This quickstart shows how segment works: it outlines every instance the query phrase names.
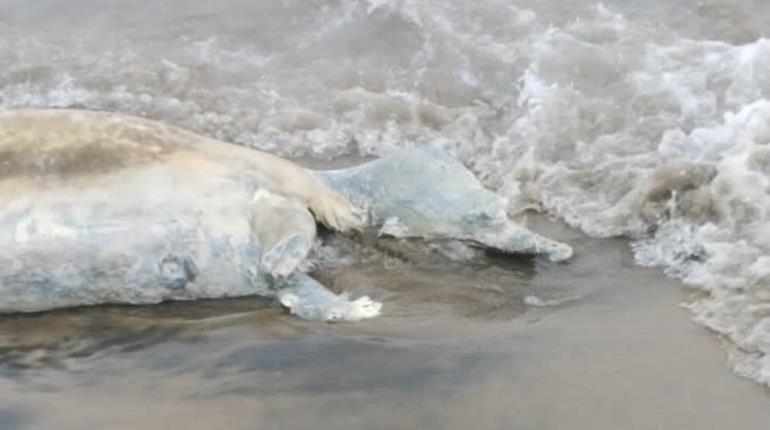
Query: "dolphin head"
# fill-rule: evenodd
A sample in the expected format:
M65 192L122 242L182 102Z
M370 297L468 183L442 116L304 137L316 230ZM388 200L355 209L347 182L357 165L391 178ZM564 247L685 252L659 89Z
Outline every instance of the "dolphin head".
M572 247L544 237L509 219L507 215L508 200L485 188L467 168L444 152L428 148L395 150L382 158L350 168L316 173L328 184L344 194L357 205L367 209L370 227L378 229L380 234L403 238L450 239L465 241L480 247L490 248L509 253L543 254L555 262L567 259L572 255Z

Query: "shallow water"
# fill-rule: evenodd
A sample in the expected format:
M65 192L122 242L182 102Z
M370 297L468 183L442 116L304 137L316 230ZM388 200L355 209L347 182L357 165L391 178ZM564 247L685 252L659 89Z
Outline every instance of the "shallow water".
M770 416L764 391L729 374L715 338L687 322L687 313L674 304L682 298L672 283L651 269L638 268L622 241L593 240L541 222L537 226L584 249L572 263L553 265L544 261L478 256L472 267L451 268L451 261L437 254L415 259L412 247L388 243L342 270L320 270L319 276L335 288L377 294L387 303L382 317L356 324L323 324L303 322L260 299L214 300L140 307L96 307L0 318L0 400L0 427L5 429L260 428L325 428L560 429L567 423L575 429L615 429L619 421L627 428L764 429ZM524 297L566 301L561 306L525 309ZM357 241L346 239L339 249L356 250ZM431 262L444 261L445 270L431 270Z
M128 0L20 1L0 0L0 107L81 107L145 115L233 142L327 165L333 157L375 156L394 146L432 145L450 151L487 183L511 200L511 214L535 207L594 237L629 237L633 254L609 264L606 248L625 253L623 241L580 250L575 264L553 267L519 261L500 263L497 257L472 264L437 263L424 256L413 257L420 247L382 251L360 266L320 270L325 282L381 298L386 304L385 317L358 326L311 326L288 320L273 308L251 312L252 300L207 304L224 326L209 331L209 317L182 324L169 315L197 313L199 304L170 305L156 310L96 309L4 320L9 369L25 368L25 361L48 363L7 377L11 388L36 375L69 392L90 370L138 367L168 346L182 349L166 354L186 366L195 346L217 351L243 337L270 338L274 330L286 348L326 341L362 345L344 334L391 331L390 342L408 342L423 324L445 329L426 333L454 345L487 332L523 327L535 304L574 299L551 312L570 329L573 316L586 324L582 340L629 346L603 329L604 320L622 333L666 309L655 334L633 355L662 354L680 343L701 342L703 356L686 355L691 362L719 359L702 333L678 324L679 314L667 308L682 299L675 290L647 295L645 286L670 287L655 271L633 268L635 264L658 266L701 292L687 299L696 321L723 336L733 370L764 385L770 381L769 189L770 81L769 3L761 0L641 0L515 1L339 0L255 2L245 0L140 2ZM632 398L662 408L688 404L706 414L719 412L717 397L700 396L728 380L717 367L695 365L700 377L668 385L654 375L679 377L672 359L646 370L649 398ZM508 370L486 374L509 382L513 339L510 331L487 344L437 350L457 359L444 364L466 375L459 352L502 348ZM111 325L127 339L160 339L154 347L125 346L136 361L102 358L124 347L91 334ZM96 403L110 384L128 387L127 401L140 405L152 391L145 386L130 391L131 371L83 394ZM548 401L532 407L545 422L530 424L515 407L489 410L491 416L519 417L522 427L547 428ZM48 334L52 328L75 331L60 334L71 343L29 347L13 342ZM200 382L197 376L170 384L157 396L174 400ZM404 347L393 362L426 364L430 349ZM483 393L443 418L459 428L461 411L486 410ZM410 403L402 408L383 408L377 417L419 420L420 411L404 414ZM25 395L34 415L49 398L33 391L8 400L19 405ZM628 315L581 312L607 299ZM422 413L445 402L414 388ZM766 401L763 393L735 387L744 405ZM639 412L618 399L602 416ZM652 394L677 390L680 400L662 406ZM155 369L134 375L141 382L176 371ZM274 404L242 416L256 419L283 409ZM228 325L245 306L247 318L260 323ZM223 399L206 405L211 416L222 417ZM467 381L446 380L439 366L436 379L453 387L464 387ZM127 408L124 421L144 419L136 408ZM338 373L305 367L305 372L324 378ZM507 390L517 404L528 404L529 396ZM523 335L532 349L544 331ZM12 408L8 420L24 422L26 415ZM363 397L331 404L369 405ZM69 408L65 401L54 416L63 421ZM521 393L535 383L558 390L533 376ZM343 413L326 424L347 426ZM103 402L105 416L121 402ZM635 282L622 282L629 273L638 274ZM159 409L146 417L171 416ZM56 370L73 361L76 370ZM294 400L280 397L284 409ZM383 262L394 269L382 275ZM721 421L703 421L704 429Z

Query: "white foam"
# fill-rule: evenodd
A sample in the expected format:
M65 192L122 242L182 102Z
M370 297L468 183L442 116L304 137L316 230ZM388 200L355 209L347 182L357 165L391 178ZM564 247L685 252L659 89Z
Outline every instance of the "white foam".
M523 299L524 304L531 306L538 307L553 307L560 306L567 303L579 300L583 297L578 295L562 297L558 298L544 298L534 295L526 295Z

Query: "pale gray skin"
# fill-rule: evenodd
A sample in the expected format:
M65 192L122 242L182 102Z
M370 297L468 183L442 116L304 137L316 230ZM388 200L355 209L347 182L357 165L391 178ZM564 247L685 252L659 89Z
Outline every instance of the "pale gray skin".
M300 317L318 320L356 320L378 315L380 304L363 297L352 301L332 293L296 268L305 258L315 238L316 220L340 231L363 227L360 215L350 202L302 167L272 155L203 137L159 122L109 113L66 110L32 110L24 111L0 111L0 312L27 312L82 305L110 303L143 304L170 301L258 294L276 299Z
M337 231L375 227L382 233L403 237L457 239L504 251L544 254L556 261L570 257L571 248L542 237L506 219L504 199L484 189L462 165L443 154L427 150L400 151L382 159L353 168L329 172L313 172L278 157L211 139L149 120L107 113L65 110L32 110L28 111L0 111L0 312L25 312L104 303L146 303L257 294L275 299L301 318L317 320L358 320L378 315L381 305L364 296L356 300L336 295L298 269L307 256L316 236L316 220Z
M380 234L402 238L440 239L461 240L479 247L495 249L507 253L537 254L546 256L553 261L562 261L571 257L573 252L570 246L544 237L510 220L507 215L508 201L502 197L488 190L460 163L444 152L429 148L416 148L408 150L395 150L380 159L358 166L346 169L316 173L328 184L344 194L355 204L367 209L369 226L379 229Z

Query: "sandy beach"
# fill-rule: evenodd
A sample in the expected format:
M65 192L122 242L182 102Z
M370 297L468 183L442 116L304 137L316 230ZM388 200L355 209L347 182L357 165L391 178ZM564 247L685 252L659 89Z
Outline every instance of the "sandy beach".
M258 299L215 300L144 307L87 308L36 315L3 317L0 321L3 366L0 371L0 426L4 429L133 429L138 428L317 429L566 429L765 429L770 415L770 397L764 389L729 372L719 338L691 322L689 312L678 305L689 297L682 287L654 270L635 267L624 242L591 239L550 222L531 218L534 227L574 244L579 251L573 263L559 265L517 258L484 257L463 272L430 270L440 257L432 256L410 261L402 254L399 261L381 252L364 263L320 274L340 289L371 294L385 302L384 316L363 323L325 324L303 322ZM500 288L478 290L473 284L496 275ZM524 305L525 301L565 300L563 305L542 307Z

